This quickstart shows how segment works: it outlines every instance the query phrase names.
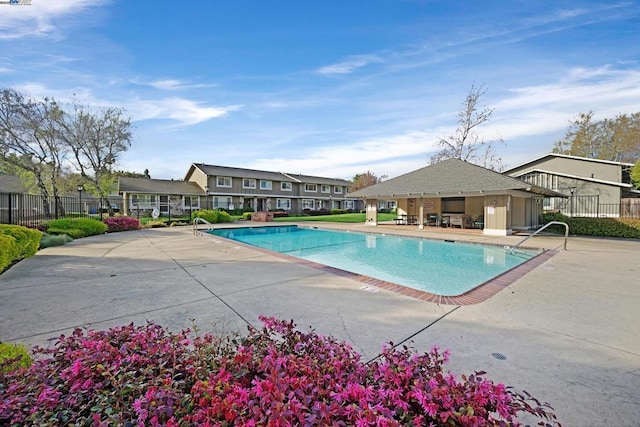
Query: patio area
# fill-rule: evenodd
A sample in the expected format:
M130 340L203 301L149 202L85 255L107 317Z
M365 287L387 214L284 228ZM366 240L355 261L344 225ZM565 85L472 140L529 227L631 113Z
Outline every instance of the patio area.
M570 238L567 251L562 251L563 238L537 235L526 244L560 252L482 303L467 306L443 305L369 286L366 290L361 282L209 235L194 236L189 226L108 234L77 240L68 245L42 250L35 256L17 264L0 276L0 341L48 345L58 336L83 326L102 329L121 324L151 320L175 330L196 324L204 331L246 330L247 324L259 325L258 316L264 314L295 320L300 328L314 327L317 332L350 341L366 361L376 356L385 342L413 344L419 351L427 351L435 344L452 351L448 368L458 375L480 370L488 371L486 377L526 391L553 406L560 422L567 426L635 426L640 416L637 394L640 389L640 322L636 314L640 299L637 262L640 240ZM523 236L486 236L475 230L381 224L374 228L359 224L317 224L313 226L507 245L516 244Z

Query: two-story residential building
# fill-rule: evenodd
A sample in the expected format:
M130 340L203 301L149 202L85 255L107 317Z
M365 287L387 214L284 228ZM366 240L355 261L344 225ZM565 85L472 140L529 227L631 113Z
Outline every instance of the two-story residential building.
M253 208L256 212L264 211L281 210L295 212L311 211L334 208L338 209L355 210L359 208L358 200L347 196L352 182L341 179L247 169L194 163L189 169L185 177L185 181L194 182L204 189L209 202L205 204L210 208L223 208L227 209L244 208Z
M563 199L550 197L544 200L545 210L558 210L569 216L611 216L615 217L623 215L627 205L632 206L639 196L640 192L634 189L631 182L630 171L634 164L573 156L554 153L549 153L503 172L505 174L523 181L563 193L571 197Z
M123 196L125 213L157 209L160 214L180 215L184 212L199 209L216 209L221 208L229 210L250 208L257 212L280 210L297 213L308 211L327 210L331 209L360 210L362 201L349 197L350 181L340 179L212 165L194 163L190 167L183 181L173 181L138 178L120 178L119 191Z

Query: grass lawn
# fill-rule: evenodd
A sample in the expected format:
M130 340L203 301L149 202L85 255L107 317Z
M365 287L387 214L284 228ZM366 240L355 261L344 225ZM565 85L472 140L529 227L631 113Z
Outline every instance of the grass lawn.
M365 222L366 214L364 213L351 213L349 214L328 215L316 216L306 216L274 218L274 221L279 222L286 222L315 221L330 222L353 223L360 223ZM376 216L378 221L391 221L396 217L396 213L380 213Z

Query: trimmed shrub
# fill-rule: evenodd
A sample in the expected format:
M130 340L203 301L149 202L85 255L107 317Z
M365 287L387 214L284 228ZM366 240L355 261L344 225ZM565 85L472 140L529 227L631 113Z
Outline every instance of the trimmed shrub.
M19 248L14 237L8 235L0 234L0 272L4 271L8 267L13 263L17 256L19 252Z
M231 222L232 220L231 215L225 211L219 210L200 210L192 212L192 220L198 217L202 218L207 221L211 223L218 223Z
M40 249L51 247L60 246L73 241L73 238L65 234L55 235L45 234L42 235L40 242Z
M47 231L50 234L66 234L75 239L95 235L99 235L105 233L108 227L106 224L98 220L89 218L66 218L55 220L50 222Z
M344 209L331 209L330 212L331 216L332 215L346 214L348 212Z
M569 233L574 235L610 237L633 238L640 238L640 219L606 218L568 217L560 213L545 213L542 220L545 224L552 221L560 221L569 224ZM551 225L548 229L554 232L564 233L564 227L559 225Z
M250 221L252 216L253 212L244 212L242 216L243 220Z
M115 216L113 217L104 218L103 221L108 227L107 232L115 232L132 230L136 230L140 229L140 223L138 219L132 217L122 216Z
M0 373L6 373L14 371L20 368L29 368L32 364L32 360L26 348L20 344L16 344L0 343Z
M40 231L21 226L0 224L0 234L9 235L15 238L19 249L17 256L14 260L18 260L30 257L34 255L37 252L42 234Z
M191 334L188 330L174 334L153 323L137 327L132 324L98 332L76 329L70 337L61 336L51 349L36 348L33 353L44 357L28 369L0 375L0 389L5 391L0 404L0 425L53 425L282 426L286 425L471 426L487 425L517 426L519 415L530 414L550 426L559 425L549 405L483 378L483 371L457 379L442 369L448 358L448 352L434 348L431 352L420 355L410 349L385 349L380 358L365 365L349 344L311 332L296 331L294 323L262 317L263 330L251 329L246 337Z
M309 216L323 216L330 215L330 211L326 209L322 209L318 210L310 210L308 213Z
M145 227L148 228L157 228L166 227L167 225L164 221L158 220L154 220L146 222Z

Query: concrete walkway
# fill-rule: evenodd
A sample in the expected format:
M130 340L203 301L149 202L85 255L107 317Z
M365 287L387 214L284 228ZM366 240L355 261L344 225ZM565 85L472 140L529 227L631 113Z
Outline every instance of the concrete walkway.
M215 331L246 330L247 324L259 325L258 316L262 314L295 320L301 329L312 325L318 332L349 341L367 360L376 356L385 342L400 343L409 339L419 351L427 351L435 344L452 351L449 369L458 375L478 370L487 370L487 377L527 391L552 405L564 426L637 426L640 419L640 290L639 269L640 241L604 239L570 238L567 251L562 251L499 293L481 304L457 307L425 302L381 289L374 293L361 290L361 283L211 236L193 236L190 227L116 233L77 240L64 246L46 249L12 267L0 276L0 341L47 345L60 335L80 326L102 329L121 324L151 320L175 330L191 326L192 318L201 329ZM422 231L405 227L371 227L333 224L326 226L364 231L390 232L436 238L479 241L512 245L522 237L501 237ZM557 237L537 236L526 243L547 248L561 248L563 241ZM495 359L491 353L502 353L506 360Z

